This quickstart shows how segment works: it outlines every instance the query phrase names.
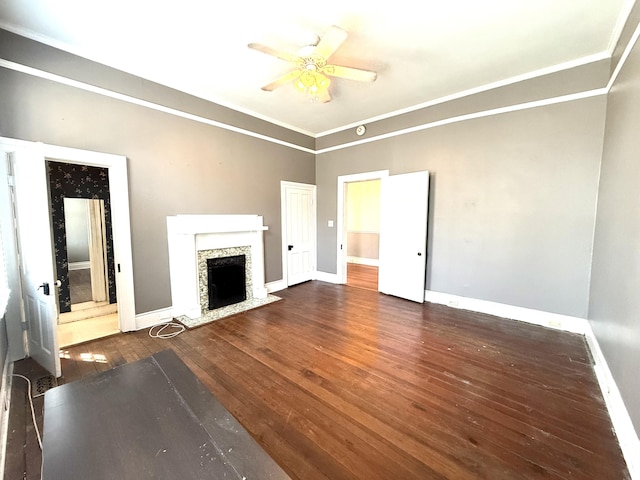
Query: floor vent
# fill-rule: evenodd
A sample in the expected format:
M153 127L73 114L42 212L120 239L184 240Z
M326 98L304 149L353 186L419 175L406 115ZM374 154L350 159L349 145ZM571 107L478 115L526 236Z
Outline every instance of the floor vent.
M43 395L48 390L58 386L56 378L52 375L46 375L46 376L38 378L35 382L32 394L34 398Z

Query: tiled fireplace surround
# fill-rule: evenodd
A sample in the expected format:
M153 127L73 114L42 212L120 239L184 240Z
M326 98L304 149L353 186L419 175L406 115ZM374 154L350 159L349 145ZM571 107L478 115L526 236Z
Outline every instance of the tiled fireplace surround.
M247 300L240 303L259 304L268 297L264 277L264 259L263 232L269 228L263 225L263 217L256 215L177 215L167 217L167 226L173 313L174 317L186 316L190 319L197 319L223 315L227 311L235 313L233 305L220 308L223 312L208 311L206 259L244 254L246 258L246 270Z

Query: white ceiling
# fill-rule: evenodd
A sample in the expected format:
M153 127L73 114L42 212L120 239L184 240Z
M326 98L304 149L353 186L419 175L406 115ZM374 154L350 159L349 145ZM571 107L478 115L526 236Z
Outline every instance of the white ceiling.
M312 2L285 0L180 0L0 0L0 27L10 30L133 74L312 135L317 136L473 88L588 57L608 55L634 0L393 0L328 0ZM289 83L270 93L259 88L290 70L290 64L246 47L249 42L258 42L294 53L301 47L312 43L331 25L338 25L350 34L330 62L378 71L375 83L363 83L334 78L330 89L333 101L327 104L311 103Z

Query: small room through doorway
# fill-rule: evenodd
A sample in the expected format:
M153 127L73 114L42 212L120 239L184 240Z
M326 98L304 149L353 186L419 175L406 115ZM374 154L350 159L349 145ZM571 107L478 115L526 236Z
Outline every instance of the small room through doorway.
M64 211L68 265L68 275L70 311L59 314L58 333L60 346L63 347L90 340L119 332L119 323L117 311L117 303L109 303L109 272L107 268L106 247L106 231L104 211L104 199L64 198Z
M47 160L49 179L53 237L56 258L57 294L59 315L57 325L58 344L61 348L117 333L120 329L117 300L115 289L115 277L109 189L107 169Z
M379 245L380 231L380 190L381 180L377 179L358 181L345 183L344 227L346 236L347 274L347 285L372 290L378 290Z

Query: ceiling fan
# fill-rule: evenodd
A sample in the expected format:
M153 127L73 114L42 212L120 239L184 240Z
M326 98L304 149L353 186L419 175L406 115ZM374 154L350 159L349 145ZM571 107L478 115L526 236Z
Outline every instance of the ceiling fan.
M250 43L247 47L295 64L295 69L261 88L265 91L271 91L291 81L297 89L311 96L312 99L324 103L331 101L331 96L328 90L331 80L327 77L337 77L366 82L374 82L378 76L376 72L345 66L327 64L329 59L347 38L347 32L336 26L331 26L315 45L306 46L300 49L297 54L290 54L259 43Z

